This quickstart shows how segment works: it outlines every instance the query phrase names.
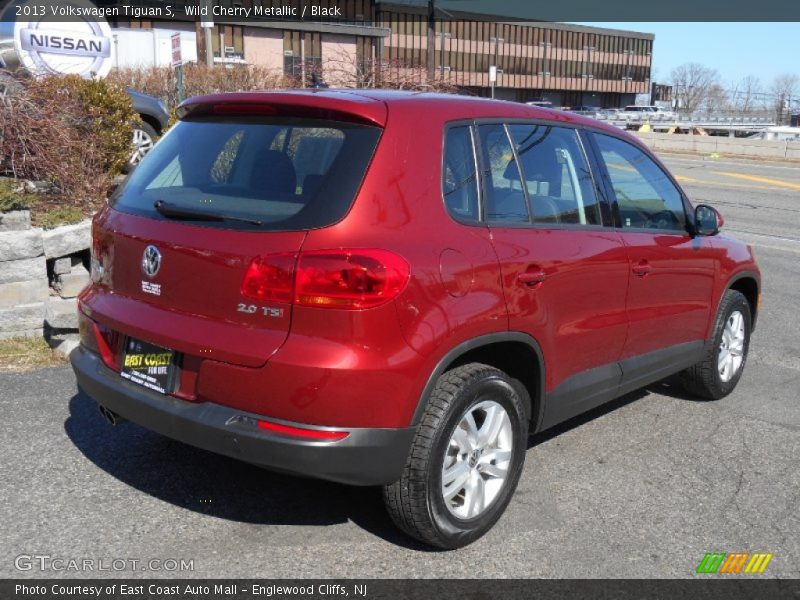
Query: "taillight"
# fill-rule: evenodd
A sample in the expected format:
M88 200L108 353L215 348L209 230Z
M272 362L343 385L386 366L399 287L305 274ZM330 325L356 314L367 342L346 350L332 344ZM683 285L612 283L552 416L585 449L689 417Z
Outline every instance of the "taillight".
M104 326L94 321L83 312L83 307L79 307L78 312L79 335L81 344L88 349L100 355L104 363L110 368L119 371L119 366L116 360L115 350L118 344L118 334Z
M113 245L111 243L110 236L104 234L97 226L93 227L92 235L90 273L91 280L94 284L108 287L112 286Z
M356 310L372 308L390 301L403 291L409 280L410 272L408 264L403 258L389 251L376 249L343 249L302 252L296 262L296 266L292 270L293 255L274 255L256 258L249 267L241 288L242 294L250 298L294 303L298 305Z
M296 259L296 254L280 254L254 258L249 267L241 286L241 294L247 297L260 300L290 303L292 298L293 270Z

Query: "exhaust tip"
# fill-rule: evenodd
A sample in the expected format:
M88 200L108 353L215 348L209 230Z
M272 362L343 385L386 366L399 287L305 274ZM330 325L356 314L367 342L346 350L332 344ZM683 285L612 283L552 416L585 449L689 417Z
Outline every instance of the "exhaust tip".
M106 406L99 405L100 412L103 417L110 425L115 426L125 422L125 419L116 413L105 407Z

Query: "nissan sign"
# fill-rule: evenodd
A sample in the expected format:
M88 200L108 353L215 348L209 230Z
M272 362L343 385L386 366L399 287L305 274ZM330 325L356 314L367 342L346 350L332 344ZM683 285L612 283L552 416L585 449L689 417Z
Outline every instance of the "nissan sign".
M10 3L0 16L0 66L13 70L21 68L34 75L65 74L76 74L85 78L106 76L112 66L114 50L111 30L107 22L100 17L94 16L99 10L87 0L53 0L46 3L47 12L40 10L41 4L34 10L24 10L33 7L27 0ZM56 15L79 15L63 22L55 21Z

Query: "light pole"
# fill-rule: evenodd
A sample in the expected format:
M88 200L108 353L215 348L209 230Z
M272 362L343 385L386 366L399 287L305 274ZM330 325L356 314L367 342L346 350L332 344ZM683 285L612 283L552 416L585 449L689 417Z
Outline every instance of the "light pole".
M445 39L449 39L453 36L448 32L440 31L438 34L440 38L440 69L442 81L444 79L445 65Z
M504 38L500 37L490 37L490 43L494 43L494 63L490 69L491 97L493 100L495 97L495 91L497 76L503 72L497 65L498 61L499 45L504 42Z

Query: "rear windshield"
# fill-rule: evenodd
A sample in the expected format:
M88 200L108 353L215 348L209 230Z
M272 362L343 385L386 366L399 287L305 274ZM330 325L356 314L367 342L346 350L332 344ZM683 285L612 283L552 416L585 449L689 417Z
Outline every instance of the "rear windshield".
M335 121L284 118L247 117L221 120L198 119L179 122L142 161L110 202L120 211L162 219L183 220L210 227L279 231L311 229L328 226L340 220L351 206L373 154L381 132L381 128ZM155 210L158 202L162 210Z

